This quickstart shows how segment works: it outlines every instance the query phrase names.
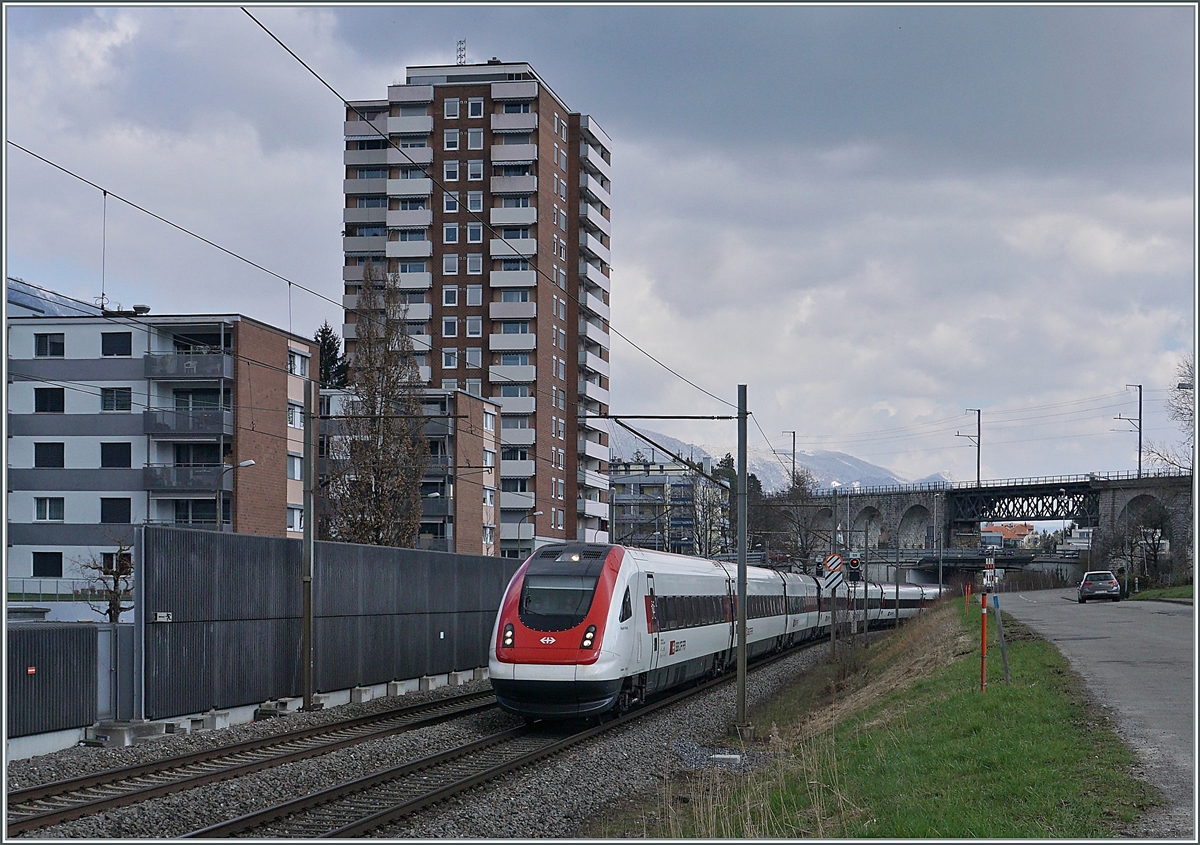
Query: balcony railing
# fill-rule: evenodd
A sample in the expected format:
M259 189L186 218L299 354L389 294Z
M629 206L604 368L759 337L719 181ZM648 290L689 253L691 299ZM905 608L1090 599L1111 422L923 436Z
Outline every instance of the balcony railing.
M98 584L82 579L30 577L8 577L8 602L49 602L103 600L107 595L102 593ZM124 600L130 600L131 594L127 591L121 595Z
M201 410L183 411L160 409L151 409L143 412L144 426L144 433L150 435L232 435L234 426L232 411L216 410Z
M144 355L144 377L148 379L203 379L234 378L234 360L232 355L221 353L199 354L167 353L152 353Z
M220 465L146 465L143 470L145 487L149 490L186 491L207 492L210 496L215 494L218 475L222 473L224 468ZM232 472L226 472L221 480L223 489L232 489Z

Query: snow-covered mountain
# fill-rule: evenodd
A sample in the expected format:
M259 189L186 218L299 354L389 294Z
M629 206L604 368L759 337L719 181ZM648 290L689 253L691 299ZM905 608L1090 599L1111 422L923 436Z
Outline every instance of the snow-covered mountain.
M865 487L912 483L907 479L885 468L841 452L831 451L798 451L796 457L797 467L807 467L815 476L820 487L828 487L833 480L846 487L856 482ZM750 447L748 451L748 471L757 475L767 493L786 488L791 465L791 454L774 454L766 449ZM659 449L611 421L602 421L609 426L611 452L615 461L631 461L639 449L649 461L662 462L674 460ZM638 428L651 439L679 455L698 460L708 456L716 463L728 450L690 444L646 428ZM948 473L941 472L916 480L921 483L951 480Z

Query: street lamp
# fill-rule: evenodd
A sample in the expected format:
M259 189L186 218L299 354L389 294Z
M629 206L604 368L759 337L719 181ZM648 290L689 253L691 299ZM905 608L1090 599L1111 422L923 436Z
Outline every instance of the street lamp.
M216 514L216 531L220 533L222 522L222 505L221 486L224 474L229 471L235 469L235 465L226 465L218 474L215 492ZM253 466L257 463L252 459L248 459L237 464L236 467L244 468Z
M527 519L532 516L542 515L543 511L535 511L531 513L527 513L520 518L518 522L518 534L517 539L518 547L520 550L521 540L521 524ZM533 550L533 540L531 537L531 555Z

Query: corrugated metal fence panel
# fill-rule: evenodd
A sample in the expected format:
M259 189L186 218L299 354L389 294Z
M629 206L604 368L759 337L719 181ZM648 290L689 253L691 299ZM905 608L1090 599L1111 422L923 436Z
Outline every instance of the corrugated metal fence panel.
M8 625L7 652L8 665L7 694L8 734L9 738L91 725L97 720L97 630L95 625L84 623L37 623Z
M161 718L300 695L301 541L160 527L146 527L144 572L146 620L153 620L155 611L171 611L173 622L146 624L146 717ZM488 639L505 586L521 562L509 559L324 542L317 543L313 570L315 690L326 691L487 665Z

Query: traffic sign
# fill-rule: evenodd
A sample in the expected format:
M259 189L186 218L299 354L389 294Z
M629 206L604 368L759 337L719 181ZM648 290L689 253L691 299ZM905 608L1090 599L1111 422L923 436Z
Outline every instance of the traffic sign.
M842 559L840 555L835 553L830 553L824 560L824 567L826 572L838 572L842 566Z
M827 592L832 590L839 586L843 583L844 577L840 570L827 575L821 589Z

